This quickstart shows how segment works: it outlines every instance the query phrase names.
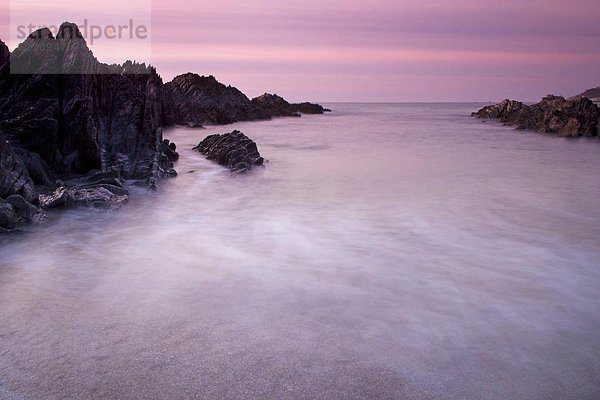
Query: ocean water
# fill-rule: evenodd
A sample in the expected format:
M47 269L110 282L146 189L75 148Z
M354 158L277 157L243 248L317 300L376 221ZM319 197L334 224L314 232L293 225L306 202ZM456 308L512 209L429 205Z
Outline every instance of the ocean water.
M176 166L180 177L162 183L156 194L134 188L130 203L116 212L69 210L53 213L51 225L0 238L0 398L5 399L381 399L600 399L600 140L572 140L516 131L493 122L483 123L468 116L481 104L330 104L333 114L211 127L205 130L171 129L164 135L177 143L182 158ZM208 134L229 132L235 127L254 139L269 164L244 176L234 176L190 149Z

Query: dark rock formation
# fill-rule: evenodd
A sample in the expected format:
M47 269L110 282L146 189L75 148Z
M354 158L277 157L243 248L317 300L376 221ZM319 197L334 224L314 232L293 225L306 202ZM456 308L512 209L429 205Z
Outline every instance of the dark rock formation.
M325 108L318 104L306 102L301 103L295 103L291 104L292 110L304 114L322 114L326 112L331 112L331 109Z
M36 193L33 181L31 179L25 166L19 157L13 151L10 145L2 133L0 131L0 198L6 198L15 194L20 195L30 202L35 201L36 197Z
M57 174L81 174L94 169L118 168L124 177L134 179L145 179L156 175L165 176L172 167L170 161L164 162L161 156L163 102L162 81L153 68L127 63L122 66L101 64L95 58L78 32L76 25L64 23L55 39L47 28L35 32L11 54L9 63L3 65L0 75L0 129L14 146L37 154ZM33 73L29 74L14 74L14 72Z
M300 113L307 114L322 114L325 112L330 112L331 110L325 108L320 105L306 102L295 104L290 103L280 96L273 94L266 93L253 99L252 98L252 103L265 114L272 116L282 117L283 116L300 116Z
M11 228L22 221L39 222L46 220L42 209L70 206L115 207L127 202L128 192L121 179L155 188L158 179L177 175L172 163L179 158L175 144L163 139L163 127L176 124L200 128L204 123L219 124L270 118L274 116L297 116L301 113L322 113L327 110L318 105L309 103L291 104L276 95L266 95L252 101L236 88L221 84L213 76L205 77L190 73L177 77L165 86L154 68L128 61L122 65L109 65L101 63L95 58L75 24L63 23L55 37L49 29L41 29L33 33L11 53L0 40L0 229ZM245 171L263 162L254 143L238 131L219 138L205 139L199 148L210 158L237 171Z
M19 217L16 211L12 205L4 200L0 198L0 232L4 232L11 229L15 228L19 222Z
M165 107L165 120L171 125L184 125L192 127L198 127L204 124L227 124L235 122L268 119L274 117L299 116L299 113L312 114L321 114L329 110L317 104L307 103L291 104L284 99L277 95L265 94L254 99L250 100L240 91L234 87L225 85L217 81L214 76L200 76L191 72L177 77L165 85L165 97L167 105Z
M19 195L12 195L5 199L5 202L11 205L19 217L20 221L35 223L41 223L46 222L48 218L45 212L39 207L35 206L27 201L26 199Z
M592 101L585 97L579 96L568 99L558 96L545 96L538 104L528 105L515 101L505 100L498 104L485 107L471 115L483 119L496 119L508 125L514 126L518 129L533 130L540 133L553 133L563 136L575 137L584 136L600 136L600 110Z
M47 219L45 213L34 204L38 204L38 198L34 184L29 175L25 166L21 160L13 151L10 145L0 132L0 230L3 231L14 228L19 222L43 222Z
M39 199L41 207L48 209L53 208L77 206L101 208L114 208L119 207L127 202L129 193L127 189L123 187L123 182L118 171L115 169L107 172L93 172L81 178L73 179L51 191L47 193L41 194Z
M107 65L97 61L74 24L64 23L60 28L55 39L49 29L38 30L31 35L10 54L4 44L0 42L0 194L3 213L1 228L12 228L17 222L39 222L45 220L45 215L37 205L47 208L59 206L77 206L114 207L127 202L128 192L123 186L121 178L139 180L154 188L157 179L175 175L172 162L178 158L173 143L164 144L162 135L164 94L162 81L153 68L130 62L120 65ZM113 177L98 178L98 169Z
M47 186L52 185L56 178L50 166L37 154L21 148L13 148L14 153L21 161L27 170L34 184Z
M165 85L166 100L172 105L166 112L166 119L169 124L196 126L206 124L227 124L239 121L253 120L270 117L266 114L262 115L259 111L243 93L234 87L225 85L217 81L214 76L200 76L191 72L177 77Z
M260 155L255 142L250 139L240 131L235 131L221 135L217 134L208 136L193 149L205 154L208 159L226 167L237 173L242 173L251 170L253 166L258 166L263 165L264 160Z
M252 103L265 114L272 116L278 117L287 116L300 116L297 112L293 110L291 104L281 97L275 94L270 94L266 93L262 95L253 99L252 98Z
M522 102L511 100L506 99L501 102L497 104L488 106L485 107L476 112L472 113L472 116L482 119L498 119L503 122L508 122L508 119L517 112L523 109L524 105Z

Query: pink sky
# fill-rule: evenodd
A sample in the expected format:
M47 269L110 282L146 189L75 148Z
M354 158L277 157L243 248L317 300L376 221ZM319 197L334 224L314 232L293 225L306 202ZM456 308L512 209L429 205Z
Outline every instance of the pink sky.
M165 80L188 71L214 75L222 82L236 86L251 97L266 92L275 92L292 100L343 101L480 101L497 100L507 97L525 100L535 100L548 93L570 96L600 83L600 0L473 0L433 1L415 0L295 1L231 0L209 1L155 0L136 0L147 7L136 5L138 10L151 12L151 60ZM94 0L78 2L80 9L71 17L54 3L38 0L20 0L12 3L27 4L46 18L56 18L55 25L66 19L85 18L96 21L128 17L133 11L123 7L123 2ZM113 61L131 56L140 46L101 42L91 47L100 60ZM7 38L8 14L0 7L1 38Z

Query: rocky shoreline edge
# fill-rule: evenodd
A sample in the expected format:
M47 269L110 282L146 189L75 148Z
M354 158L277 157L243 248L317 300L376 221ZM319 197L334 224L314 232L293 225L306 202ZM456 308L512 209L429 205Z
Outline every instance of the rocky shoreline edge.
M0 39L0 232L11 232L24 223L46 223L49 219L46 210L67 207L117 208L126 203L129 197L128 185L133 184L155 189L160 179L177 176L173 163L179 158L176 145L163 138L163 128L173 126L199 127L282 117L298 117L304 114L321 114L331 111L315 103L291 103L276 94L267 94L251 99L234 87L222 84L213 76L202 76L192 73L183 74L164 84L154 67L129 61L121 65L100 63L94 56L75 24L62 23L55 38L49 29L41 29L33 33L11 53ZM222 138L208 137L198 146L207 157L237 172L244 172L261 163L256 144L239 132L233 132Z
M485 120L489 119L496 120L508 126L513 126L518 130L529 130L544 134L554 134L564 137L600 137L600 108L588 97L581 95L566 99L561 96L547 95L539 103L528 105L521 102L507 99L497 104L484 107L476 112L471 113L473 117Z

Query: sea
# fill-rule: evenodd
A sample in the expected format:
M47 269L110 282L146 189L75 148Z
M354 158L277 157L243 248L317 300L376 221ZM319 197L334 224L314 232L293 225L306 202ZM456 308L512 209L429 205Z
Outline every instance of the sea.
M164 135L179 146L178 177L160 182L157 192L133 186L129 203L115 211L76 209L53 211L47 226L24 226L20 232L0 236L0 399L571 399L600 399L600 139L561 139L474 119L469 114L486 104L449 103L329 104L332 113L194 129L171 128ZM267 164L244 175L235 175L192 150L206 135L240 130L255 141Z

